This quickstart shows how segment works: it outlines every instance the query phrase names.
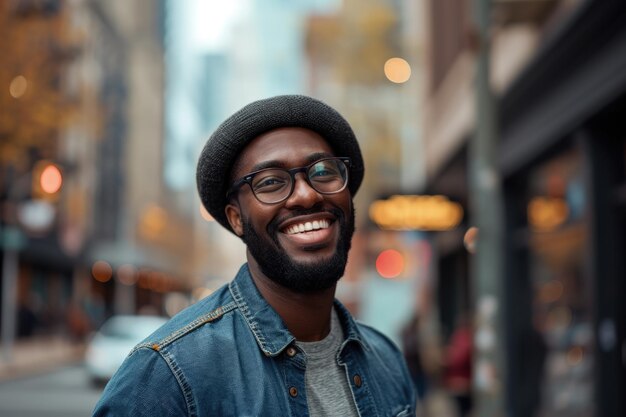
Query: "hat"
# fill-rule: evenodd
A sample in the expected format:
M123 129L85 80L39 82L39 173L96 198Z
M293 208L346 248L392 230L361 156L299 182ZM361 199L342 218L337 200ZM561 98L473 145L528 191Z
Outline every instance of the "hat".
M353 196L363 180L364 166L360 149L353 131L349 124L337 111L321 101L302 95L282 95L252 102L235 113L223 122L208 139L199 157L196 174L196 178L199 195L202 203L209 213L223 226L232 232L225 213L231 171L236 160L247 144L260 135L274 129L286 127L299 127L314 131L327 141L337 156L351 158L348 188Z

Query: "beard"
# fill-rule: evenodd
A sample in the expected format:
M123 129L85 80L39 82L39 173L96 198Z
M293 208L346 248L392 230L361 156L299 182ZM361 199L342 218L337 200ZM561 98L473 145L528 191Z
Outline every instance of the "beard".
M352 204L351 209L351 215L348 219L343 211L334 207L326 210L319 208L295 212L294 215L305 215L326 211L332 213L339 224L339 238L336 249L330 259L321 259L310 262L298 262L292 259L281 246L278 240L278 229L276 220L270 223L267 228L269 239L262 237L253 227L247 219L243 219L243 233L242 238L264 275L276 283L297 293L312 293L326 290L334 286L343 275L347 261L347 257L351 246L351 240L355 229L354 214L354 208Z

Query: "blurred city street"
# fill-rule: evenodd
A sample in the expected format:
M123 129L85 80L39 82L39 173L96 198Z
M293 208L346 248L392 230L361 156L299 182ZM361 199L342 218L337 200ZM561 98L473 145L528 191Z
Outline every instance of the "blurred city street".
M77 343L61 337L56 336L54 337L39 337L19 341L13 346L13 350L10 361L4 360L0 362L0 382L23 378L44 372L55 370L61 366L72 365L83 361L85 348L83 343Z
M366 175L355 199L356 227L346 271L335 294L357 319L380 330L400 347L413 374L422 417L622 417L626 415L626 138L626 0L251 0L228 2L197 0L0 0L0 417L89 415L102 390L90 382L111 349L88 349L99 329L112 316L157 316L166 320L229 282L246 259L244 243L217 223L200 203L196 182L196 164L204 143L222 120L248 102L281 94L306 94L328 103L348 119L362 148Z
M8 381L0 381L0 417L37 417L41 416L58 417L81 417L90 415L103 389L89 383L84 367L77 365L67 365L49 372L31 375Z
M11 362L0 360L0 417L32 417L39 416L74 417L90 415L103 389L104 384L93 384L83 364L84 360L85 347L83 343L77 343L61 337L39 337L20 341L15 344Z

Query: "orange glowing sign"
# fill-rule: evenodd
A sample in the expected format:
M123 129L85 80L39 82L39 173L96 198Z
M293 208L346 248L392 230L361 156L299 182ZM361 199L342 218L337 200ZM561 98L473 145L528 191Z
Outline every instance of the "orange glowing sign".
M540 197L535 197L529 202L527 210L529 224L536 230L542 230L546 231L554 229L565 222L569 215L569 208L566 201L562 198Z
M383 229L392 230L408 230L441 231L452 229L459 225L463 218L463 208L459 203L453 202L441 195L428 196L416 195L393 195L388 200L376 200L370 205L369 213L371 220Z

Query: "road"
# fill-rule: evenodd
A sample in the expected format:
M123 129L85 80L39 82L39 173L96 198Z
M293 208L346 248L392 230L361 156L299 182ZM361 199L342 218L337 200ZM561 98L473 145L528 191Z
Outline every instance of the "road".
M49 373L11 381L0 382L0 417L82 417L89 416L101 394L102 390L94 387L90 383L83 367L78 365L68 367Z

